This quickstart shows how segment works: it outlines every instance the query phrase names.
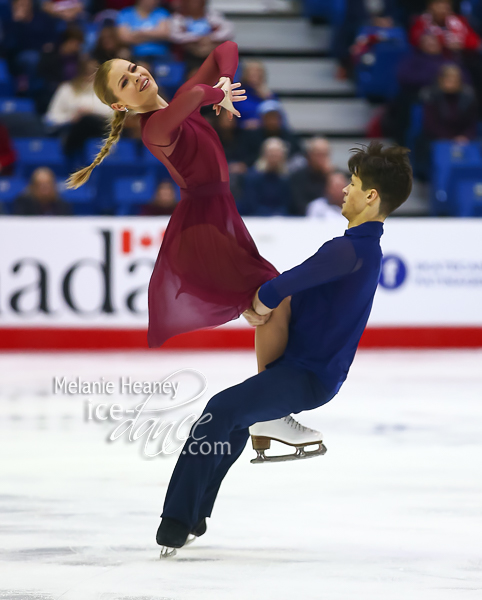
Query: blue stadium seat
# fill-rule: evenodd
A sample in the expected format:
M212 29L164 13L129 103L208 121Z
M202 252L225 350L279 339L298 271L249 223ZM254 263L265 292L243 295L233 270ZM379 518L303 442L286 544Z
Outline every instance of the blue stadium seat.
M409 128L406 135L406 145L412 152L412 157L415 150L417 139L422 133L423 129L424 113L424 109L423 104L416 103L411 108L410 119L410 123Z
M6 97L11 96L14 92L14 87L12 78L9 72L7 63L4 59L0 59L0 97Z
M138 214L140 206L149 202L153 197L156 186L156 180L151 176L142 178L121 178L115 181L114 188L114 195L116 207L116 214L119 216Z
M49 167L59 176L65 176L67 167L59 140L51 138L14 138L14 144L18 159L17 166L17 170L20 175L24 177L29 177L32 172L38 167Z
M449 191L450 180L453 169L461 167L465 165L477 167L482 170L482 152L480 144L476 142L465 144L460 144L450 141L440 141L432 144L432 183L431 206L431 215L433 216L453 214L454 210Z
M309 18L320 17L330 21L333 24L338 23L343 19L346 9L345 4L345 0L303 0L303 15Z
M35 113L35 105L33 100L25 98L2 98L0 101L0 115L7 115L13 113Z
M180 87L184 81L186 68L185 63L171 60L158 60L153 66L153 75L157 83L165 89L171 94L175 92Z
M144 164L140 155L138 155L136 142L133 140L121 140L114 147L101 164L94 169L91 179L93 184L97 186L97 193L98 207L101 213L106 214L113 214L116 208L114 198L114 183L120 176L125 177L135 177L140 178L145 176L148 171L148 167ZM91 140L86 145L86 151L85 164L90 164L97 154L103 143L103 140Z
M456 165L451 169L449 185L448 202L449 215L461 217L482 217L482 163L468 163L466 164Z
M89 182L77 189L69 189L65 187L65 178L57 181L58 190L63 199L72 205L73 211L75 215L94 215L98 214L96 203L96 189L94 185Z
M26 179L19 177L4 177L0 179L0 201L4 206L7 212L11 213L11 206L14 199L26 189L28 182Z
M396 96L399 90L399 85L397 77L397 68L402 58L407 54L409 48L405 29L397 28L382 30L387 39L376 44L362 56L360 61L356 68L356 74L357 92L359 96L366 97L390 99ZM362 29L359 33L369 35L378 28L367 27Z

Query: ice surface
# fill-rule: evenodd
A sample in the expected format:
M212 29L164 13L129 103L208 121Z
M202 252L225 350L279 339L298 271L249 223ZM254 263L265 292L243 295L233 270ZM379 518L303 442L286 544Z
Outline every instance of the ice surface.
M482 599L482 351L375 352L363 351L358 354L347 382L332 403L299 417L306 425L324 431L327 455L296 463L250 465L254 453L249 446L225 479L207 534L172 560L160 561L155 539L164 494L176 457L148 459L142 454L142 443L105 442L115 424L85 420L86 397L53 395L52 377L116 380L122 375L151 382L185 366L200 370L207 378L209 390L194 406L198 414L212 394L255 373L253 353L68 353L0 355L0 599L19 600L215 600L322 599L331 600ZM116 396L92 397L92 401L136 405L135 399ZM175 413L190 412L190 405Z

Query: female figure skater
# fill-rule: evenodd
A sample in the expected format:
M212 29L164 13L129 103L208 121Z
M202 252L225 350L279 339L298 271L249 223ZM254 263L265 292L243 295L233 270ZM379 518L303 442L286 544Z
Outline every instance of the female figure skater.
M181 199L170 219L150 281L148 294L149 314L148 345L157 348L174 335L226 323L244 313L256 324L256 351L259 370L283 354L288 339L289 298L268 319L253 314L251 303L257 289L265 282L278 275L277 270L260 255L238 212L230 191L228 165L218 135L200 114L201 106L213 105L218 115L222 107L232 115L240 116L233 103L246 99L239 83L232 83L238 64L237 44L228 41L217 47L207 58L196 74L179 89L170 104L159 96L157 83L146 69L123 59L113 59L102 64L96 73L94 87L97 97L115 111L109 137L91 165L71 175L67 184L77 188L88 180L92 171L107 155L120 136L127 110L141 113L142 142L168 169L173 179L181 187ZM288 418L282 428L297 429Z

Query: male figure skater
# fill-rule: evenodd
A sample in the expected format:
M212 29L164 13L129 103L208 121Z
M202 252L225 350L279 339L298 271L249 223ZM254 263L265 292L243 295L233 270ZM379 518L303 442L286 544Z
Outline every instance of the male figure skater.
M308 260L262 285L253 300L253 318L261 324L282 301L291 298L288 342L284 355L268 365L265 370L241 383L216 394L208 403L201 417L194 426L175 467L167 492L161 522L157 534L157 543L163 547L161 557L173 556L186 542L190 534L203 535L223 478L241 453L249 437L249 427L256 423L276 420L288 414L316 408L328 402L336 395L347 376L360 339L367 323L380 274L382 255L380 244L384 220L409 197L412 187L412 172L407 149L399 147L384 148L380 143L372 142L368 147L356 151L348 162L352 180L344 190L345 196L342 212L349 223L344 235L327 242Z

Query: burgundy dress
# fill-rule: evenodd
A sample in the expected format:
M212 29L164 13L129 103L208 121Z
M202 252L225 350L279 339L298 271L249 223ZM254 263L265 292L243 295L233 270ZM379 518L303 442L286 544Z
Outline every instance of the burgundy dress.
M229 187L228 166L221 143L215 131L200 114L200 107L221 102L224 97L224 91L212 88L223 75L233 80L238 64L237 44L227 41L212 52L195 75L180 88L167 108L141 114L142 139L149 151L166 166L175 182L181 187L181 200L171 216L150 281L148 294L149 314L148 347L158 347L174 335L205 328L218 326L236 318L250 306L257 288L266 281L278 275L278 271L260 255L238 212Z

